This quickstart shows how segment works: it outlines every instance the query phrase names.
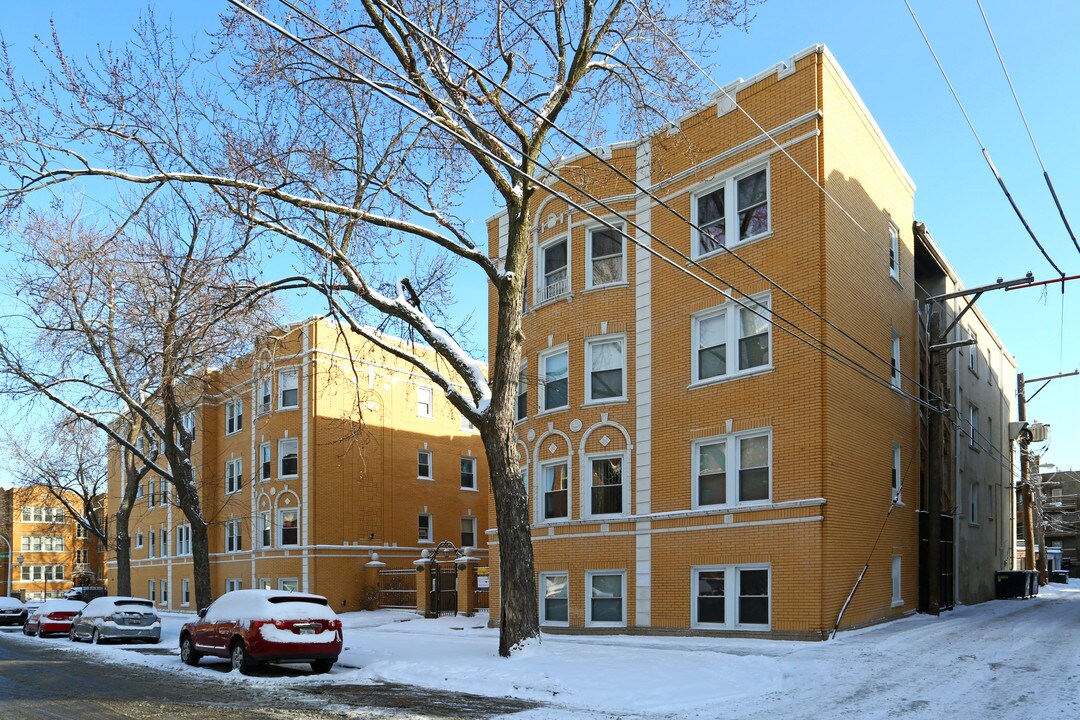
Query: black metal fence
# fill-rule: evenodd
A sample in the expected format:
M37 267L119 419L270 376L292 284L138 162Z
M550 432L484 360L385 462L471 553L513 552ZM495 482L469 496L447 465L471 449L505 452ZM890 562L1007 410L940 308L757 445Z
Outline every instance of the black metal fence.
M416 573L414 569L383 569L379 571L380 585L378 595L379 607L384 608L411 609L416 610Z

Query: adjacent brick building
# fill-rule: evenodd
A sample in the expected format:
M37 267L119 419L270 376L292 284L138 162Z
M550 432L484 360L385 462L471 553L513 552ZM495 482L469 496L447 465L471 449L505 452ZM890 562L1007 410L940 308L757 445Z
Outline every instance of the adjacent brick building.
M335 610L355 610L370 605L374 591L364 567L375 555L389 567L411 567L423 549L447 539L457 546L474 546L483 554L487 524L487 470L479 436L422 374L333 322L312 319L283 328L277 337L259 339L253 353L205 376L205 393L193 400L188 421L194 428L192 459L209 536L214 594L240 588L267 587L315 592L327 596ZM133 592L153 598L161 607L195 610L190 538L183 513L170 502L170 490L158 476L145 479L131 520ZM115 512L120 485L119 454L114 447L109 476L110 514Z
M603 162L585 153L564 160L536 201L516 436L530 492L541 623L546 630L618 628L622 631L745 633L820 639L832 630L849 597L840 627L863 625L915 612L918 596L918 511L920 507L919 384L912 182L831 53L818 45L748 80L736 82L671 127L640 139L603 148ZM498 214L489 221L490 255L502 256L507 218ZM498 543L492 536L492 622L498 622ZM615 231L555 195L564 192L622 231ZM606 165L613 165L649 191L641 191Z

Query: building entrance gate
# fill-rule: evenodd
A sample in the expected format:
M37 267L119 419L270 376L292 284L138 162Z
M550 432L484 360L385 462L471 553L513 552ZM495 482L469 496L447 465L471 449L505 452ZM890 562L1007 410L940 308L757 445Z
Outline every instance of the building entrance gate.
M438 617L442 614L449 613L457 614L458 601L457 594L457 560L464 555L463 551L457 548L449 541L441 541L427 556L431 564L431 592L428 617Z

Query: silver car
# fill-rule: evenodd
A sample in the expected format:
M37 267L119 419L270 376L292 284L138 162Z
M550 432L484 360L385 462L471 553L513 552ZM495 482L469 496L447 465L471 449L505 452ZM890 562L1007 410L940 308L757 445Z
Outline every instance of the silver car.
M71 641L88 640L95 643L100 643L106 640L137 640L156 644L160 641L161 623L155 611L153 602L147 599L127 597L106 596L97 598L89 602L73 620L69 634Z

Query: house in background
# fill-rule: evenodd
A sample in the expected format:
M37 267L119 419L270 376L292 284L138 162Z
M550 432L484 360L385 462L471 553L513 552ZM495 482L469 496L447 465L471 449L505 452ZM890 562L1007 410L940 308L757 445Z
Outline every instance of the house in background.
M1061 569L1069 572L1071 577L1080 577L1080 505L1077 500L1080 496L1080 471L1070 470L1054 471L1040 474L1040 486L1042 490L1042 507L1045 526L1045 540L1049 551L1060 550Z
M423 550L447 539L458 547L471 546L484 556L487 522L487 470L479 435L422 374L330 320L312 319L284 327L274 338L260 338L253 353L207 374L198 393L192 396L187 422L194 431L192 461L209 532L213 593L260 587L314 592L326 596L335 610L355 610L370 606L376 591L363 567L376 556L389 567L410 569ZM160 476L144 479L131 519L133 592L152 598L162 608L194 610L190 528ZM110 512L114 514L120 490L121 452L114 446L109 471Z

